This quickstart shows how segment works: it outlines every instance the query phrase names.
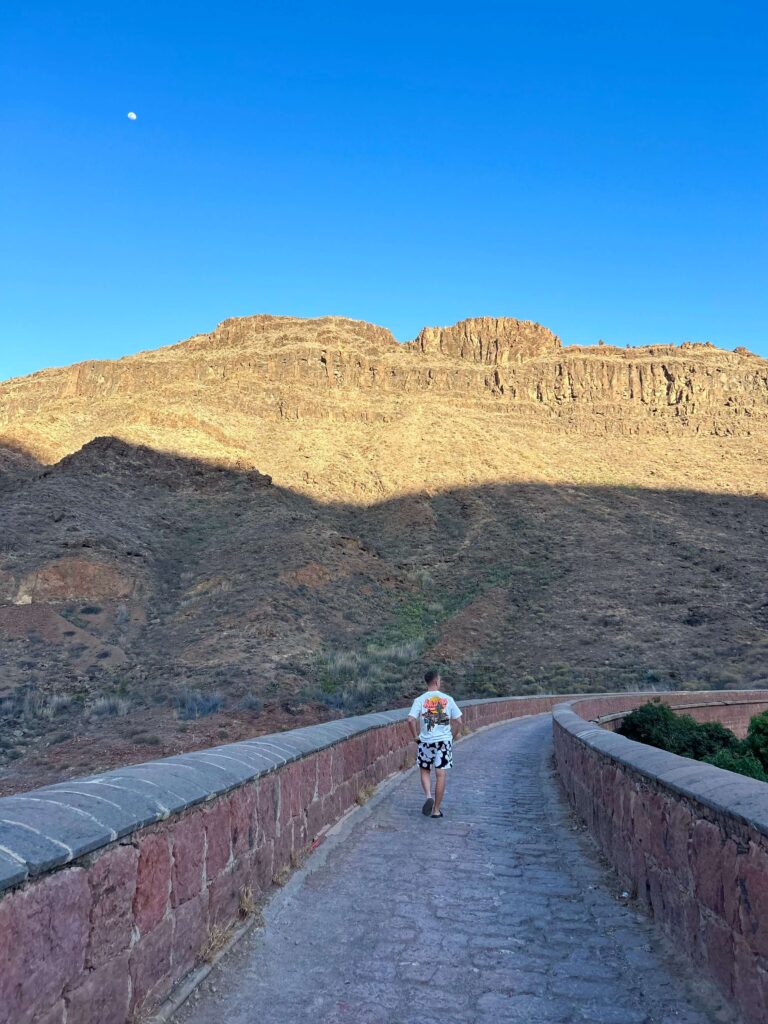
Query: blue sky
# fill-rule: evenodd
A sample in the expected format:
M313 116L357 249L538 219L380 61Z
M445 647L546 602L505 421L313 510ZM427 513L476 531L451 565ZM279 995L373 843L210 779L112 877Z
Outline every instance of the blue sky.
M768 14L763 4L705 3L390 3L378 6L356 3L45 2L6 0L0 12L0 98L4 155L0 165L0 378L88 358L111 357L174 342L231 316L262 312L299 315L340 314L384 324L404 341L426 324L445 324L470 315L509 315L541 321L570 343L636 344L706 340L768 354L767 108Z

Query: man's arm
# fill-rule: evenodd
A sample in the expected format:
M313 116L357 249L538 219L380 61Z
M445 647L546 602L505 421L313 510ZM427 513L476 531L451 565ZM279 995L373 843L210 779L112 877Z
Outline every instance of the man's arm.
M457 740L461 736L462 730L462 718L460 715L451 719L450 724L451 731L453 740Z
M419 731L418 724L418 720L415 716L409 715L407 720L412 737L414 741L418 741Z

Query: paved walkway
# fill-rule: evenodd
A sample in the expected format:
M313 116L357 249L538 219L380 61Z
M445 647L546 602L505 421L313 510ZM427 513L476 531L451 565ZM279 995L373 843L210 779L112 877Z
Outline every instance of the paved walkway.
M320 850L272 903L265 930L253 932L215 969L201 989L174 1017L178 1024L433 1024L709 1024L731 1019L707 985L696 985L691 971L674 957L645 916L623 902L610 873L602 866L589 839L573 825L552 775L549 715L492 728L459 744L441 821L419 815L422 799L416 778L409 773L376 802L369 815L357 811L342 841Z

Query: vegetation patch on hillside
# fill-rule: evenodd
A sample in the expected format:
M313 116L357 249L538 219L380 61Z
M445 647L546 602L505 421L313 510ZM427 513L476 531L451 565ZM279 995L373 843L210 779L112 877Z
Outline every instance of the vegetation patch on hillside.
M752 717L745 740L739 740L733 732L717 722L698 723L691 716L677 713L664 703L653 701L641 706L626 716L617 732L628 738L690 758L706 762L727 770L745 775L764 782L768 781L768 711Z

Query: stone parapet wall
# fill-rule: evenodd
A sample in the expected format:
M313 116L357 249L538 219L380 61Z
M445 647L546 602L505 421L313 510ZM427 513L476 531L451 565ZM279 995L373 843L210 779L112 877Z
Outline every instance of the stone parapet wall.
M611 731L618 729L625 715L645 700L660 701L693 718L699 722L716 721L729 728L741 738L745 736L751 717L768 709L768 692L752 690L732 691L688 691L617 694L606 696L597 695L579 698L578 711L580 717L597 723Z
M751 717L768 710L768 695L762 698L693 703L665 702L671 704L678 713L688 715L698 722L718 722L732 731L741 739L746 737ZM629 711L625 710L596 719L597 724L610 731L618 731Z
M272 886L273 879L300 861L318 836L354 805L361 792L415 761L403 710L345 719L73 780L0 801L0 1024L124 1024L157 1007L200 960L213 929L227 929L240 919L243 894L257 898ZM473 730L510 718L549 711L561 696L464 702L465 728Z
M630 710L633 697L571 699L554 710L554 737L557 768L572 806L585 822L629 889L644 903L678 946L708 973L751 1024L768 1021L768 788L766 784L626 739L587 720ZM662 695L677 706L698 702L697 719L717 720L742 730L744 719L768 706L754 706L755 691ZM707 696L713 701L709 709L703 707Z

